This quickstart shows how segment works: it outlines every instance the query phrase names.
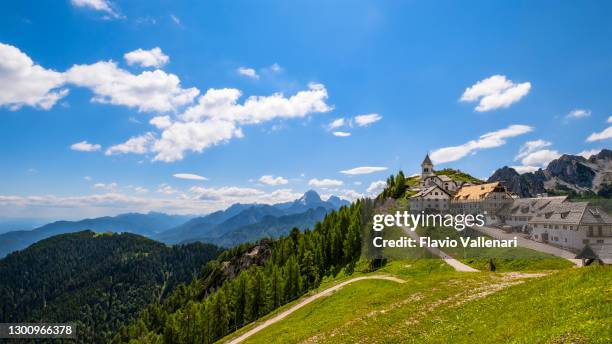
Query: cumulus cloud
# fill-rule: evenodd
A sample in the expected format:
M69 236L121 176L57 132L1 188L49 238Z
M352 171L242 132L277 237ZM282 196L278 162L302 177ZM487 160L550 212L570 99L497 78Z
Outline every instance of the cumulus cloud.
M515 83L508 79L503 75L494 75L486 79L480 81L465 90L460 100L463 102L472 102L477 101L479 102L475 110L478 112L484 112L502 108L506 108L521 99L529 93L531 86L531 82L519 83Z
M544 149L542 150L535 151L527 155L521 159L522 165L531 166L540 166L544 167L551 161L561 156L559 152L555 150Z
M382 119L382 118L383 117L378 114L375 113L371 114L367 114L355 116L354 120L357 125L363 127L367 126L378 121Z
M172 175L174 176L174 177L179 179L194 180L201 181L205 181L209 179L207 178L196 174L186 173L177 173Z
M539 140L528 141L523 144L520 149L519 152L515 158L515 161L520 160L523 166L513 166L518 173L532 172L540 168L546 167L549 162L561 156L561 155L558 151L544 148L552 146L552 143L544 140L539 139Z
M166 112L175 111L180 107L192 103L199 93L198 88L182 88L178 77L160 70L144 71L139 74L133 74L118 67L114 61L101 61L90 65L75 65L66 72L67 81L78 86L86 87L92 90L94 95L91 101L106 104L120 105L137 108L141 112Z
M351 134L350 132L336 131L332 133L334 134L333 135L337 137L347 137L351 136Z
M150 146L151 146L155 139L154 134L149 132L142 135L130 138L130 139L123 143L112 146L106 150L105 155L125 154L130 153L139 154L143 154L149 151Z
M602 149L593 149L589 150L585 150L578 153L576 154L583 157L586 159L589 159L592 155L596 155L600 153Z
M17 48L7 44L0 43L0 107L5 106L12 110L17 110L24 106L30 106L36 108L48 110L60 99L68 94L68 90L59 88L65 81L63 74L34 64L31 58Z
M587 142L591 142L610 139L612 138L612 126L610 126L602 131L593 133L586 139Z
M152 151L156 153L154 160L158 161L171 162L183 159L185 151L201 152L205 149L218 144L226 142L233 138L239 138L243 137L242 129L236 127L234 123L227 121L214 119L201 122L175 122L163 131L160 138L153 144Z
M159 185L156 192L168 195L172 195L177 193L180 192L171 186L165 183L163 183Z
M458 160L472 153L482 149L486 149L498 147L506 144L506 139L524 134L532 131L534 128L526 125L510 125L509 127L481 135L478 139L469 141L461 145L441 148L434 151L430 154L430 156L434 163L444 163Z
M212 146L227 142L232 139L244 137L240 124L257 124L280 118L300 118L312 113L331 111L331 107L325 103L327 96L327 92L324 86L319 84L310 84L308 90L301 91L290 97L285 97L279 93L269 96L253 96L246 99L243 104L237 103L242 91L235 89L211 89L198 99L198 104L189 108L182 114L178 116L178 120L165 128L151 150L156 153L154 160L168 162L184 159L185 151L200 152Z
M152 125L159 129L165 129L171 126L172 124L170 117L170 116L165 115L167 116L157 116L152 118L149 122Z
M240 75L248 77L254 79L259 79L259 76L255 70L251 68L244 67L240 67L237 69L237 73Z
M71 3L76 7L80 7L87 8L106 13L109 18L121 18L120 14L114 10L112 5L110 1L104 0L71 0Z
M70 147L72 150L84 152L91 152L98 151L101 149L101 145L97 144L93 144L86 141L82 141L72 144Z
M366 190L367 193L373 196L375 196L382 192L383 190L386 186L386 182L383 180L380 180L372 182Z
M368 174L382 171L387 170L387 167L366 166L361 166L363 167L358 167L346 170L343 170L339 172L345 174L350 175L355 175Z
M280 176L276 177L275 177L271 175L264 175L259 178L259 182L260 182L266 185L283 185L288 183L288 180Z
M316 187L327 187L340 186L344 184L341 180L329 179L318 179L314 178L316 179L310 179L308 183L308 185Z
M276 93L270 96L252 96L247 98L242 105L237 102L242 93L239 89L211 89L199 98L198 104L190 108L181 116L184 121L194 121L207 118L231 121L241 124L256 124L278 118L300 118L315 112L321 113L330 111L332 108L325 102L328 97L327 90L323 84L310 83L307 90L301 91L288 98L281 93Z
M566 115L566 118L571 119L576 119L588 117L591 115L591 111L586 109L575 109L571 111Z
M523 158L534 152L543 148L551 146L553 144L550 142L546 141L539 139L540 140L529 141L525 142L521 147L518 154L515 158L515 160L518 160Z
M612 116L610 116L609 118L608 116L607 123L612 123Z
M124 58L129 65L138 65L142 67L161 67L169 62L169 56L165 55L159 47L155 47L150 50L144 50L140 48L136 50L124 54Z

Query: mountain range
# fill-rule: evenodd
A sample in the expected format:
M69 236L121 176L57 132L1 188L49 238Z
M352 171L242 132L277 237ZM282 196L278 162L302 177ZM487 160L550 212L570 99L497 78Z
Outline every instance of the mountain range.
M156 240L172 244L184 242L201 241L209 242L226 247L230 247L240 243L256 240L263 237L276 237L286 234L294 227L302 229L314 226L316 222L322 220L327 213L350 203L335 196L331 196L327 201L323 201L315 191L309 190L302 197L294 201L271 205L261 204L236 204L223 211L219 211L206 216L194 218L179 226L169 229L154 236Z
M323 201L317 193L311 190L297 200L273 205L261 204L235 204L224 210L215 212L201 217L174 215L152 212L146 214L132 213L73 221L56 221L31 230L12 231L0 234L0 258L11 252L22 249L36 242L55 235L86 230L109 232L127 232L142 235L169 244L199 241L205 241L219 244L228 247L250 240L255 240L267 236L277 236L285 234L293 227L303 229L314 226L317 221L322 220L326 213L350 203L332 195L327 201Z
M522 197L534 197L539 194L545 193L560 194L595 194L606 197L612 197L612 150L604 149L597 154L590 156L588 159L582 156L565 154L549 163L546 168L531 172L520 174L514 169L506 166L495 171L493 175L489 178L488 182L500 181L511 191Z

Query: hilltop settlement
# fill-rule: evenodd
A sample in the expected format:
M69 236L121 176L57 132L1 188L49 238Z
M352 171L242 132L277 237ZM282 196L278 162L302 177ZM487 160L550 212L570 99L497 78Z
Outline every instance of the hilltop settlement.
M544 192L533 197L522 197L508 190L502 181L481 183L455 180L446 175L436 174L432 161L427 154L421 165L422 170L418 183L414 184L410 190L414 195L410 197L410 211L414 213L465 214L485 214L486 226L501 228L506 231L519 233L532 240L556 246L576 253L578 258L612 265L612 217L599 207L586 201L570 201L567 196L550 196Z

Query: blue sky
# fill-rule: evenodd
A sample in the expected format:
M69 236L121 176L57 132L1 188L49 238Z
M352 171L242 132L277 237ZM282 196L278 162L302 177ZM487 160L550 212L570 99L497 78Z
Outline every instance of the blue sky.
M238 202L274 202L292 199L312 187L324 195L337 194L349 199L374 193L386 176L402 168L408 175L417 172L425 152L432 153L437 168L454 167L485 179L497 168L508 164L526 172L542 166L560 154L609 149L611 140L612 36L609 2L533 1L498 2L334 1L161 1L68 0L3 2L0 13L0 181L0 217L76 218L131 211L158 210L177 213L204 213ZM359 167L379 167L343 173Z

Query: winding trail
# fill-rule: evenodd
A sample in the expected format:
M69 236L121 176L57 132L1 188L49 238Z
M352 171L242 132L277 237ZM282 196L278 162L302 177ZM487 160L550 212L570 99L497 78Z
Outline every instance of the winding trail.
M464 272L478 272L480 271L467 265L454 258L437 248L431 247L424 247L429 251L435 255L440 257L446 263L452 267L457 271ZM413 239L418 242L420 240L420 236L414 231L407 228L403 227L405 233Z
M396 277L383 275L374 275L372 276L364 276L353 278L338 284L320 292L305 298L293 306L271 318L266 320L238 337L232 339L225 343L232 344L240 343L256 333L281 320L306 305L319 298L327 296L345 286L354 282L371 279L386 280L404 284L406 281Z

